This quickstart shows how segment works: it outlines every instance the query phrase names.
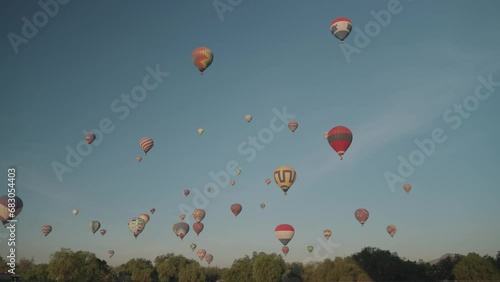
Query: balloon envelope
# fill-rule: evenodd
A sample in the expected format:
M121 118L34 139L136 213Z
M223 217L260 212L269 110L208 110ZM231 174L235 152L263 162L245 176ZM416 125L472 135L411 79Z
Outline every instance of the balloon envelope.
M263 203L260 204L261 209L264 209L266 205Z
M204 129L203 128L199 128L198 130L198 134L201 135L204 133Z
M275 229L275 234L278 239L283 245L287 245L293 237L294 235L295 230L294 229L291 225L287 224L279 224Z
M194 243L191 243L190 246L190 247L192 250L193 252L196 248L198 246Z
M271 179L267 178L265 181L268 186L271 182Z
M235 203L236 204L232 204L230 208L232 213L237 217L242 210L242 208L241 204Z
M107 252L109 257L111 258L114 254L115 252L112 250L110 250Z
M206 255L206 251L204 249L200 249L197 251L197 255L200 260L204 260L203 259Z
M105 229L101 229L100 233L103 237L105 235L107 231Z
M297 121L291 121L288 123L288 127L292 132L296 132L294 131L298 128L298 124Z
M94 234L98 231L101 225L99 221L91 221L89 224L89 226L91 230Z
M183 193L186 197L190 194L190 190L186 189L184 191L183 189Z
M192 60L193 64L197 67L201 74L212 64L213 60L214 57L212 52L209 48L205 47L199 47L192 52Z
M135 217L131 219L130 219L128 223L129 230L133 233L134 237L136 238L141 234L145 227L146 223L142 218L139 218Z
M323 233L325 238L328 240L331 236L332 232L332 231L328 229L323 231L325 232Z
M151 214L154 214L156 210L154 209L156 208L152 208L150 211Z
M94 133L90 132L88 132L87 134L86 132L85 138L88 144L89 144L93 143L96 138L96 135Z
M20 198L16 196L12 198L9 198L8 195L4 195L0 197L0 221L1 219L3 225L5 225L6 224L8 220L14 219L17 215L19 215L23 208L23 202ZM11 212L12 207L9 207L9 199L11 199L10 204L11 206L12 204L12 199L16 200L15 201L14 213ZM14 217L10 217L13 213Z
M77 209L74 209L72 212L75 217L79 212Z
M397 230L396 226L392 225L388 225L386 229L388 233L391 237L393 237L397 231Z
M246 114L248 115L245 115L245 120L248 122L250 122L253 118L250 114Z
M233 180L231 180L231 185L234 186L235 185L235 181Z
M308 246L307 249L310 253L314 250L314 247L312 246Z
M410 192L411 188L412 188L410 184L406 183L408 184L404 184L403 188L408 194Z
M52 226L50 225L43 225L41 229L42 233L46 236L51 233L52 229Z
M208 253L205 257L205 259L209 265L210 265L210 264L213 260L213 255L209 254Z
M177 236L181 238L181 241L189 231L190 227L188 226L190 225L185 222L179 222L175 224L174 224L173 228L174 232Z
M352 25L351 21L347 18L343 17L340 17L333 20L330 25L330 29L331 33L343 43L345 39L350 33L352 29Z
M340 157L341 161L343 158L343 156L352 143L353 137L351 130L346 127L342 126L338 126L333 128L328 132L328 134L327 139L332 149L334 149Z
M185 218L185 214L182 214L178 217L182 220L186 219Z
M369 217L369 213L368 210L364 209L365 208L360 208L355 211L355 218L361 223L362 227Z
M151 150L154 145L154 142L152 138L148 137L143 137L145 138L140 139L139 143L141 148L144 152L146 154Z
M293 168L286 166L281 166L274 171L274 178L277 185L283 190L285 195L287 195L287 192L294 183L296 179L296 172Z
M142 214L137 218L141 218L142 219L147 223L149 222L150 218L148 214Z
M287 255L289 251L289 247L285 246L282 247L282 251L286 257L286 255Z
M201 232L202 232L204 228L204 224L200 222L195 222L193 225L193 229L198 236Z
M139 164L142 160L142 157L138 156L136 159Z
M196 222L201 222L204 218L206 214L204 210L202 209L195 209L192 214L194 219L195 219Z

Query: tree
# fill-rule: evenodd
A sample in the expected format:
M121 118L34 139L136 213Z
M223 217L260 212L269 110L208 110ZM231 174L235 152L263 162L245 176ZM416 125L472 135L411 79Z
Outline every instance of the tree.
M32 269L35 268L36 265L33 258L31 259L21 258L17 264L16 265L16 274L24 275Z
M248 256L248 255L240 259L236 259L228 270L224 272L222 276L224 281L239 282L244 282L253 281L253 262Z
M294 262L290 264L286 262L286 270L284 276L284 282L301 282L305 280L303 280L304 274L304 270L303 265L297 262Z
M500 279L499 273L492 262L488 258L482 257L475 253L470 253L464 257L457 263L453 269L453 273L457 280L488 280L492 281Z
M253 270L252 272L254 280L258 282L275 282L282 281L286 268L285 263L283 259L280 255L273 254L259 253L258 255L254 252L253 263Z
M151 261L141 258L136 259L132 259L116 268L116 271L119 275L121 279L126 281L143 282L151 282L157 278L157 274L153 265Z
M191 263L187 265L187 266L180 269L179 278L178 282L194 282L205 281L205 276L203 272L198 264Z
M179 281L179 275L181 270L192 264L199 266L199 263L194 260L190 260L181 255L174 255L173 253L169 253L169 254L156 257L155 260L155 268L157 272L159 281L162 282L170 282Z
M40 264L36 265L32 268L24 273L23 272L22 278L23 276L23 281L28 282L55 282L55 280L49 278L48 265L49 264Z
M453 275L453 270L456 264L460 261L463 256L457 254L453 254L455 255L449 256L441 260L436 264L432 267L433 271L432 276L432 280L456 280L454 273Z

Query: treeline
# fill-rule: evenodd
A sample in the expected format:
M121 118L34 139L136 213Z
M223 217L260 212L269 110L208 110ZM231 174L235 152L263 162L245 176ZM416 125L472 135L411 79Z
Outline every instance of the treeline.
M344 258L327 259L321 262L303 264L298 262L286 263L281 255L254 252L252 256L247 256L235 260L230 268L202 267L198 261L170 253L156 257L154 262L141 258L130 259L127 263L111 268L106 261L99 259L92 253L84 251L74 251L64 248L52 254L48 264L37 264L31 259L20 259L16 266L16 273L21 275L24 282L94 282L99 281L108 282L123 281L146 282L198 282L202 281L211 282L221 281L230 282L279 282L362 281L431 281L454 280L500 280L500 251L495 258L488 256L481 256L475 253L447 257L432 265L421 260L417 262L400 258L397 253L367 246L359 252ZM0 271L6 273L9 267L3 258Z

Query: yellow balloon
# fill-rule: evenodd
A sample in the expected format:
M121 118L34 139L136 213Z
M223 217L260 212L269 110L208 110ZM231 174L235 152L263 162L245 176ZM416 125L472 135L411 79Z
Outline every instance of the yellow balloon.
M292 168L287 166L283 166L278 168L277 168L274 173L274 177L275 181L279 187L283 190L285 195L287 195L287 192L294 183L296 179L296 171Z
M203 128L199 128L198 130L198 134L201 135L204 133L204 129Z

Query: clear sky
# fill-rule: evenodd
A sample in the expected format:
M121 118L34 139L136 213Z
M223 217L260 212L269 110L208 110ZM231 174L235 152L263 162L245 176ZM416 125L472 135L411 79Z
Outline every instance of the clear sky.
M450 252L492 254L500 249L498 217L500 213L498 127L500 64L499 0L482 1L480 5L471 1L401 1L388 23L364 45L359 33L375 18L371 11L387 10L389 1L358 2L342 1L245 1L219 16L211 1L71 1L63 5L35 32L23 27L23 16L33 23L33 16L43 8L36 2L7 1L1 10L2 110L0 114L2 137L0 180L7 194L7 168L15 166L17 195L25 202L16 227L17 257L34 257L37 263L49 261L49 255L62 247L93 252L104 260L108 249L116 251L109 263L115 266L137 256L153 260L158 255L172 252L196 259L189 246L192 241L215 257L212 265L228 266L236 259L256 251L282 253L273 229L280 223L290 223L296 230L286 262L349 255L368 245L390 250L405 258L430 260ZM82 131L98 129L101 121L109 118L114 129L94 142L91 152L59 180L51 165L55 162L66 165L67 146L74 150L85 139ZM110 105L144 81L148 66L169 74L125 115ZM441 128L447 137L410 175L398 173L399 155L407 159L418 148L413 140L430 138L435 128ZM223 171L232 159L240 164L242 174L232 177L237 185L215 188L206 204L195 196L213 181L209 173ZM322 135L338 124L349 127L354 135L352 144L342 162ZM182 212L188 214L186 221L192 224L191 209L199 207L206 209L203 232L198 237L191 229L182 242L171 230ZM284 108L300 125L294 134L277 119L271 140L252 155L248 138L264 134L276 118L273 108L282 113ZM281 165L294 167L298 178L286 197L274 181L268 187L264 182ZM215 60L202 77L191 61L191 52L200 45L211 48ZM343 46L329 31L329 23L336 17L348 17L355 27ZM127 226L128 220L155 207L156 212L136 241ZM469 115L458 124L459 113L447 112L467 98ZM332 229L331 243L336 247L328 253L321 246L323 229ZM371 215L363 228L354 217L355 209L367 208ZM472 98L482 76L486 81L490 75L497 85L479 88L482 101ZM137 143L147 135L156 143L146 157ZM99 220L107 235L93 234L87 225L93 220ZM404 178L392 190L384 175L388 171ZM0 254L7 257L7 229L2 231ZM244 209L236 219L229 209L232 203L242 203ZM385 232L389 223L399 228L393 239ZM40 226L52 224L53 232L44 238ZM408 195L402 188L404 181L414 186ZM321 251L316 255L307 253L308 244ZM248 113L254 116L249 124L243 118ZM19 43L11 44L12 33L16 34ZM206 129L202 137L196 133L199 127ZM184 197L183 189L191 189L191 195ZM138 165L136 156L144 156ZM72 216L73 208L81 212Z

